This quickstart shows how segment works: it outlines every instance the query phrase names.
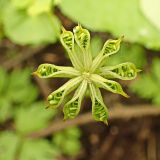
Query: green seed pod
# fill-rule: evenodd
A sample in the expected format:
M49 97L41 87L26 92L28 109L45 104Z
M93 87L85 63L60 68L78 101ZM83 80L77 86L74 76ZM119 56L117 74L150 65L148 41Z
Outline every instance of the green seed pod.
M83 80L82 84L80 86L76 91L72 99L65 105L63 109L64 115L64 119L70 119L68 118L72 119L75 118L78 114L79 113L81 104L87 88L87 81L85 80Z
M106 57L107 55L107 57L113 54L114 54L119 51L120 48L120 44L123 38L123 37L118 38L120 39L114 40L110 39L106 41L100 53L101 54Z
M63 27L62 29L62 34L60 36L60 40L62 44L67 51L68 52L72 52L74 48L74 37L72 32L70 31L66 31Z
M103 67L100 69L100 73L101 75L106 77L107 78L117 78L123 80L131 80L136 78L137 74L137 72L141 72L140 71L139 69L136 69L136 67L133 63L127 62L126 63L118 64L120 65L111 66Z
M98 75L94 74L91 76L91 78L93 81L95 83L99 86L97 87L103 88L107 90L117 94L121 94L123 96L128 98L129 97L123 90L120 84L117 82L110 80L104 78Z
M77 77L73 79L72 79L67 82L62 86L58 89L50 94L47 99L49 106L49 107L56 108L61 104L65 96L74 90L82 80L82 78L81 77Z
M72 67L68 67L58 66L51 64L41 64L38 68L36 72L32 73L37 75L41 78L45 78L58 77L66 77L71 78L79 75L80 74L79 71L78 71Z
M88 30L84 29L79 25L77 26L73 29L75 39L79 47L83 50L88 50L88 49L90 45L90 34Z
M108 112L107 108L104 103L102 97L101 99L101 94L98 88L96 87L92 84L90 84L91 99L92 101L92 114L95 120L98 121L102 121L107 124L109 123L107 123L108 117Z

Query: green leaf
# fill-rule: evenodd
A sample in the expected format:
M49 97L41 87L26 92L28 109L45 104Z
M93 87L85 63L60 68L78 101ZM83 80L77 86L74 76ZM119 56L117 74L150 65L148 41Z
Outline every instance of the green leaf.
M66 104L65 105L63 109L64 114L64 118L65 120L67 119L71 119L75 118L78 114L80 110L81 104L87 88L87 81L85 80L83 80L82 84L80 86L76 91L72 99Z
M34 16L38 15L42 13L47 13L51 12L52 2L52 0L34 0L32 4L28 9L28 14L32 16Z
M152 103L159 105L160 103L160 98L159 100L160 95L159 91L160 87L159 81L160 81L159 70L160 64L160 60L158 58L154 58L152 64L151 69L151 73L141 74L137 80L133 83L130 86L130 90L138 95L139 97L147 99L152 100Z
M123 43L122 44L118 54L116 54L112 56L107 59L106 60L105 64L108 65L117 65L121 63L123 63L129 61L133 63L139 68L144 68L144 67L146 64L147 63L145 51L143 47L137 44L133 44Z
M11 0L11 2L13 5L14 6L18 9L25 9L31 5L34 1L35 0L22 0L24 1L18 0Z
M59 77L63 77L72 78L76 76L80 75L80 74L77 70L72 67L68 67L58 66L51 64L49 64L45 63L47 64L42 64L38 67L37 71L32 74L34 74L38 75L40 78L44 78Z
M160 32L155 26L151 24L141 12L140 7L140 1L138 0L131 0L133 1L125 0L120 0L122 1L114 0L99 0L97 3L97 0L81 0L81 2L77 4L77 1L73 0L62 0L62 1L59 5L62 12L71 19L75 22L78 22L86 27L91 30L96 31L106 31L112 33L114 36L118 37L122 35L122 34L125 35L126 39L127 40L131 42L137 42L147 47L147 48L158 49L160 48L160 35L159 37ZM151 4L150 6L154 8ZM157 4L156 9L158 6ZM156 17L158 16L157 14Z
M96 91L99 90L99 89L92 84L89 84L91 94L92 106L92 114L95 120L97 121L101 121L107 124L108 116L108 111L104 103L102 98L101 97L100 91Z
M52 110L52 111L47 109L46 111L44 103L41 102L37 103L39 102L32 104L31 106L18 108L18 109L15 116L15 124L16 130L22 134L27 134L34 131L37 131L44 128L48 126L49 121L55 116L56 112L56 110Z
M56 158L59 154L57 149L49 143L50 142L44 139L38 139L36 140L28 140L24 141L24 143L21 149L20 158L18 159L23 160L57 160L57 158Z
M53 92L49 95L47 101L48 99L49 107L53 108L57 108L62 102L65 96L74 90L82 80L82 78L81 77L77 77L75 78L74 78L65 83L65 84L55 91Z
M71 127L69 128L68 128L62 131L55 134L54 135L52 140L53 144L59 148L63 154L70 156L74 156L78 154L80 152L81 146L80 139L79 139L81 134L80 129L76 127Z
M6 89L7 93L7 95L8 99L9 99L15 103L23 103L23 105L28 104L32 102L37 98L38 94L37 88L32 84L30 79L31 77L31 70L29 69L26 69L22 70L14 70L10 75L8 85Z
M151 20L151 23L155 25L156 28L157 26L157 30L158 28L160 32L160 9L159 11L160 1L158 0L151 0L153 1L149 0L141 0L141 7L143 14L147 17L150 22Z
M116 78L124 80L131 80L136 78L137 74L137 72L141 71L135 68L137 67L132 63L128 62L125 63L123 63L118 65L112 66L108 66L100 68L100 75L101 75L107 78Z
M14 160L16 157L17 148L19 144L20 139L19 138L19 137L11 132L7 131L3 132L1 132L0 135L0 159L3 160Z
M7 98L0 95L0 123L2 123L8 119L9 118L10 118L13 113L12 112L11 106L10 102Z
M4 91L5 87L7 84L6 82L8 77L6 72L5 69L1 68L0 69L0 94Z
M37 44L52 43L56 42L58 34L59 34L59 22L55 16L50 14L44 13L37 16L30 16L23 10L16 10L11 4L8 4L4 11L3 15L3 19L4 29L6 36L12 40L14 42L22 45L29 44Z

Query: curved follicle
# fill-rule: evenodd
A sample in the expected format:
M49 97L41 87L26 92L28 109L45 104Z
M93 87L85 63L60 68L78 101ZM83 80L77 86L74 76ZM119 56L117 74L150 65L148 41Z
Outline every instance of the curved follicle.
M90 91L91 95L92 105L92 114L95 120L97 121L101 121L105 123L106 124L108 124L107 119L108 121L108 112L107 108L104 103L102 97L101 99L101 94L98 88L92 84L89 84Z
M68 67L58 66L52 64L48 64L46 63L47 64L42 64L38 67L37 72L36 70L33 74L37 75L41 78L45 78L58 77L66 77L71 78L79 75L80 74L79 71L78 71L72 67Z
M137 69L135 65L133 63L127 62L125 63L124 63L114 66L109 66L100 68L100 75L105 76L107 78L117 78L123 80L131 80L135 78L136 78L138 72L142 71L138 69Z
M66 104L64 107L63 111L64 113L64 117L65 121L67 119L71 119L75 118L78 114L79 113L81 104L84 96L86 92L87 86L87 81L85 80L84 79L82 83L76 91L72 99L67 103Z
M119 94L123 96L128 98L129 97L123 90L120 84L117 82L110 80L104 78L98 75L94 74L93 74L91 78L93 82L95 82L98 86L99 87L107 90L114 93Z
M49 106L47 107L57 108L62 102L65 96L67 95L75 89L79 84L82 80L81 77L77 77L73 79L72 79L67 82L62 86L58 89L50 94L47 99Z

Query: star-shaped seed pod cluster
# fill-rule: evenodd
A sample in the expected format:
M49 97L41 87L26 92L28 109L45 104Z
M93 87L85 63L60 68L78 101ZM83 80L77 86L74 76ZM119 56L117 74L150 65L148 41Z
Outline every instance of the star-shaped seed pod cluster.
M102 121L107 124L108 114L108 110L103 101L102 94L101 96L100 88L106 89L111 92L119 94L125 97L129 97L123 90L121 85L117 82L110 79L133 80L137 75L138 70L133 63L128 62L113 66L104 66L104 61L110 56L118 52L123 37L116 40L109 39L105 43L102 49L94 59L93 58L91 53L90 44L90 34L88 30L83 28L79 25L73 29L73 34L71 31L67 31L63 28L60 36L60 40L63 46L66 50L73 66L58 66L51 64L41 64L35 73L37 75L41 78L51 78L56 77L65 78L69 78L68 82L67 82L59 88L50 94L47 99L49 107L56 108L61 105L62 102L68 94L75 90L73 97L65 104L63 109L64 115L64 119L72 119L76 117L80 111L81 104L84 97L88 90L92 101L92 115L96 121Z

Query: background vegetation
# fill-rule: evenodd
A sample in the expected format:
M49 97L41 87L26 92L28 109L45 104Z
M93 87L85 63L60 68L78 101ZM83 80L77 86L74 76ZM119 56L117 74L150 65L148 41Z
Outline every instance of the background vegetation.
M127 159L128 160L153 160L160 159L160 72L160 12L159 8L160 4L160 0L120 0L82 0L80 1L70 0L0 0L0 160L42 160L89 159L98 160L103 159L108 156L113 160ZM66 29L71 30L78 22L83 26L90 30L92 34L92 54L96 55L107 38L115 38L124 35L125 37L119 54L114 55L105 62L109 65L113 65L128 61L135 63L142 71L136 80L129 82L120 82L131 97L126 99L119 96L104 92L103 94L110 109L110 113L109 126L107 127L103 124L94 122L90 114L91 108L91 104L88 99L84 102L81 114L77 119L67 122L62 121L61 109L59 110L46 109L45 99L50 92L65 82L64 80L48 81L41 80L31 76L31 74L39 64L46 62L61 65L71 64L59 42L59 36L62 24Z

